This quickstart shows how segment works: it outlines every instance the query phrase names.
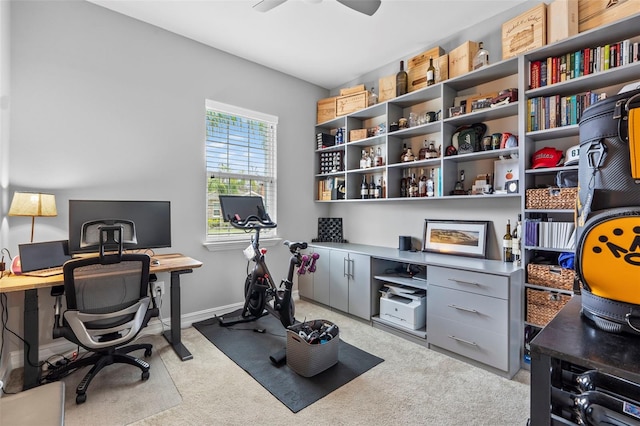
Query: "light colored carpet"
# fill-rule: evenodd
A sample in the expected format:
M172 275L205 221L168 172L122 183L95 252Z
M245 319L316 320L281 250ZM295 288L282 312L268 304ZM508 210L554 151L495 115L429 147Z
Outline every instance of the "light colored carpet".
M304 424L323 425L459 425L524 426L529 416L529 372L521 371L514 380L509 380L423 347L334 312L304 301L296 301L296 315L297 319L326 319L338 324L343 340L386 360L322 399L297 413L293 413L192 327L182 331L183 341L195 358L182 363L172 352L162 351L161 355L183 399L181 405L136 422L135 426L150 425L298 425Z
M101 386L92 383L87 403L77 406L73 394L79 375L73 375L72 385L67 385L66 419L66 425L181 425L315 425L414 425L443 426L450 425L525 426L529 415L529 372L523 370L510 380L403 339L358 321L308 302L296 301L296 315L297 319L326 319L340 326L340 339L386 360L320 400L297 413L293 413L192 327L182 330L182 340L195 358L182 363L162 337L154 337L154 356L151 360L151 377L148 382L141 382L137 370L131 373L129 382L116 393L105 383L105 395L99 395ZM158 401L168 398L176 389L182 399L169 408L158 408ZM160 363L167 367L169 379L162 379ZM116 375L106 374L104 380L113 380ZM159 355L163 359L159 364L155 357ZM154 379L161 379L161 384L154 384Z

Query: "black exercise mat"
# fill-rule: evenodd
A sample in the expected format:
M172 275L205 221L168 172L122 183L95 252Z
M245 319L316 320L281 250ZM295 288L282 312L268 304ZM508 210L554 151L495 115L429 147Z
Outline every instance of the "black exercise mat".
M286 348L286 331L279 321L270 314L252 322L242 323L227 327L220 326L217 317L192 324L198 330L210 341L292 411L297 412L327 395L385 360L368 353L340 340L338 352L338 363L315 376L307 378L299 375L285 364L276 367L270 360L270 356ZM255 332L254 329L265 329L264 333ZM235 316L238 312L229 314Z

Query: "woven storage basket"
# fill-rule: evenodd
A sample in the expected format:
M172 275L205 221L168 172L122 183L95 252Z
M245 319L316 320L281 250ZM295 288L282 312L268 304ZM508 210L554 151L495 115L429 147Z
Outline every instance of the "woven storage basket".
M527 288L526 292L527 322L542 327L546 326L564 306L570 300L572 296L546 291Z
M310 326L312 330L319 330L323 324L327 324L332 325L332 322L324 320L315 320L313 321L308 321L303 324L292 325L287 330L286 358L288 366L298 374L305 377L311 377L324 371L338 362L339 336L339 331L337 325L331 334L333 337L325 343L321 344L310 344L297 334L304 325Z
M575 270L562 268L557 265L545 265L529 263L527 266L528 277L527 282L533 284L554 288L573 291L573 286L575 274Z
M575 209L578 190L578 188L562 188L552 187L554 188L530 189L526 189L526 209Z

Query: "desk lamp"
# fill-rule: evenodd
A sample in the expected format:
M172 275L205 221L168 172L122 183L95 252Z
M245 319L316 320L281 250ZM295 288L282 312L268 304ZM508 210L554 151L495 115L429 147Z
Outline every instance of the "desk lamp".
M34 238L34 231L35 217L52 217L57 216L57 211L55 201L55 196L51 194L20 192L15 192L12 201L8 214L10 216L29 216L32 218L31 231L31 237L30 242L33 242Z

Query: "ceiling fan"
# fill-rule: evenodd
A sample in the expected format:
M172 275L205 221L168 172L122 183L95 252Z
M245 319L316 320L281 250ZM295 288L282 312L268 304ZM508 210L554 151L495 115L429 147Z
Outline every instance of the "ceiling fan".
M335 0L338 2L358 12L371 16L377 11L381 3L381 0ZM252 7L261 12L265 12L270 10L283 3L288 0L261 0ZM318 3L323 0L306 0L310 2Z

